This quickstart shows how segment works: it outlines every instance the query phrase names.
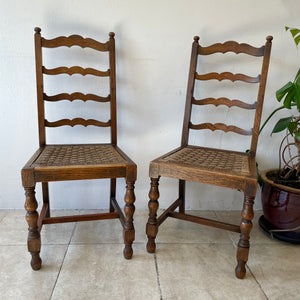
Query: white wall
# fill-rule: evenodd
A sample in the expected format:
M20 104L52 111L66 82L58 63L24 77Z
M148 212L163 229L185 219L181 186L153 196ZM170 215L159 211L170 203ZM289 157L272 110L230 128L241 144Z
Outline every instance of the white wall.
M0 63L1 119L0 136L1 140L0 155L1 172L0 185L0 208L23 208L24 194L20 178L20 170L38 146L33 33L34 26L42 27L42 35L48 38L75 33L102 41L107 41L109 31L116 32L117 70L118 131L119 145L138 165L138 179L136 185L136 208L147 208L149 184L148 167L151 160L179 145L184 107L191 44L194 35L199 35L203 45L230 40L249 43L258 46L263 44L267 35L272 34L274 38L263 116L263 121L278 104L275 99L275 90L293 78L298 69L299 55L289 33L284 32L284 25L300 27L299 18L300 2L296 0L257 0L249 1L227 0L210 0L169 1L161 0L144 1L136 0L89 0L81 1L67 0L63 1L53 0L46 1L28 0L0 0ZM106 208L108 204L108 181L88 182L64 182L51 184L52 208ZM188 208L201 209L241 209L242 193L232 190L192 183L187 186ZM276 167L278 160L277 148L282 135L269 136L275 118L260 136L257 158L261 169ZM65 128L57 138L60 142L66 135L70 141L76 141L79 134L84 133L87 140L96 142L101 135L96 128L87 130L79 126L74 128ZM177 195L176 180L162 179L160 187L161 194L160 205L165 208ZM222 148L230 144L246 150L249 144L242 138L238 143L226 142L227 135L218 133L213 140L209 132L203 138L193 137L191 142L209 141ZM87 91L96 91L96 81L91 81L87 89L85 81L78 81L77 86L84 86ZM124 180L120 179L118 186L118 199L121 204L124 191ZM59 51L56 58L47 62L54 65L66 57ZM74 47L74 57L82 55L81 49ZM60 112L69 109L70 103L61 105ZM94 55L91 51L87 63L94 63ZM56 111L50 109L49 118L54 120ZM260 195L254 208L260 208ZM37 187L37 196L40 203L40 187ZM49 82L49 89L59 82ZM226 118L229 124L232 118L229 113ZM252 72L252 63L245 69ZM237 98L242 98L248 93L244 92ZM198 201L197 197L201 196L202 202Z

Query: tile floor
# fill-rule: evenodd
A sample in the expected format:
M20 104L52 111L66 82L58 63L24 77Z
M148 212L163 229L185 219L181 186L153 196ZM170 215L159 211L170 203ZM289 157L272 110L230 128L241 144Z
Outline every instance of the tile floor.
M135 211L136 240L133 246L134 254L132 260L125 260L122 254L123 246L121 225L118 220L111 220L51 225L44 226L42 233L42 247L41 256L44 264L40 271L32 271L29 264L30 258L26 245L27 227L24 217L24 211L0 210L0 299L139 299L273 299L300 299L300 246L290 245L267 238L258 228L257 221L261 213L256 212L252 234L250 255L245 280L237 280L234 275L236 244L238 240L237 234L169 218L161 227L157 239L157 251L155 255L147 253L145 249L146 237L144 233L147 216L147 211ZM238 224L240 212L209 212L193 212L208 218L213 218ZM55 211L53 215L85 213L87 211Z

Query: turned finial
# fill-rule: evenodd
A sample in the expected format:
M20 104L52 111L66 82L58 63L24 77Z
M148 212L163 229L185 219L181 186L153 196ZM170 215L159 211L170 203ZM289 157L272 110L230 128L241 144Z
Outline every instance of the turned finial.
M110 38L114 38L115 34L114 32L109 32L109 36Z
M273 36L267 36L266 39L269 43L270 42L273 40Z
M41 28L37 27L35 27L34 30L36 34L40 34L41 30Z
M194 41L197 42L198 42L200 38L198 37L200 36L194 36Z

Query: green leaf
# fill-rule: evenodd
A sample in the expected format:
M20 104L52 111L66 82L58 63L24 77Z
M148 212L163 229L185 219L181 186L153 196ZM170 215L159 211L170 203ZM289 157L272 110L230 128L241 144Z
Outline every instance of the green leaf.
M294 82L298 81L300 85L299 79L300 77L300 69L299 69L295 77L295 78Z
M295 138L300 141L300 132L296 132L298 133L295 133Z
M293 135L295 130L297 127L297 122L291 122L288 126L289 131L291 134L292 135Z
M299 32L300 34L300 30L295 28L291 28L290 31L293 37L295 37Z
M287 128L293 119L292 115L291 117L283 118L278 121L274 127L274 128L271 134L274 133L280 132Z
M288 91L294 86L292 82L288 82L288 83L283 86L283 87L276 91L276 97L278 101L282 101L281 100Z
M297 108L300 113L300 85L298 84L293 85L295 86L295 99L297 104Z
M294 87L290 89L286 96L283 104L285 108L290 109L291 109L291 103L294 99L295 93L295 87Z
M300 41L300 35L299 35L295 37L294 36L294 40L297 46L298 46L298 45Z

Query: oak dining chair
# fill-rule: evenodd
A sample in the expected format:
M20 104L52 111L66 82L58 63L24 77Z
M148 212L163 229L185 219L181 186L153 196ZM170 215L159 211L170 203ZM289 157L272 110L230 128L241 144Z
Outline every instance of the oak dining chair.
M41 28L35 28L35 51L38 121L39 147L23 168L21 172L23 185L26 197L25 206L26 212L26 220L28 224L28 250L32 255L31 263L32 269L37 270L41 268L42 262L40 256L41 242L40 233L43 225L47 224L112 219L119 219L122 226L125 246L123 253L126 259L130 259L133 253L132 246L135 236L135 231L133 221L135 195L134 189L137 173L136 165L117 145L116 85L115 45L114 32L109 33L109 40L103 43L90 38L84 38L78 35L62 36L52 39L47 39L41 36ZM99 179L110 178L110 189L109 212L103 213L56 217L51 215L48 182ZM43 48L55 48L64 46L68 47L77 46L83 48L87 47L96 51L100 57L103 52L109 53L106 58L109 69L102 71L92 68L83 68L78 66L68 67L63 66L54 68L46 68L42 59ZM45 76L55 76L53 75L66 74L71 75L75 74L108 77L109 93L106 97L93 94L84 94L80 92L51 94L44 90L44 82ZM86 119L79 117L72 119L61 119L53 121L47 120L45 116L45 102L53 104L66 100L71 102L75 101L94 101L100 106L96 109L102 110L102 103L109 103L109 120L105 122L93 119ZM46 139L46 128L56 129L62 126L77 126L75 125L87 126L110 127L110 143L80 144L47 144ZM116 199L116 178L124 178L126 183L124 214ZM35 185L40 182L42 186L43 205L39 215L37 211L38 203L35 197ZM65 75L59 80L64 80ZM58 199L63 203L64 199ZM30 131L25 133L29 135Z
M242 44L232 41L214 44L206 47L199 45L199 37L195 36L192 46L184 118L182 132L181 145L174 150L152 161L149 168L149 175L151 179L151 186L149 194L149 217L146 227L146 233L148 237L147 249L149 253L154 253L156 249L155 241L159 226L169 217L240 233L240 237L237 248L237 265L235 271L236 277L243 278L246 273L245 265L248 259L250 232L252 228L252 220L254 216L253 207L257 186L257 172L255 159L268 70L269 65L272 36L267 36L265 45L257 48L247 44ZM185 207L185 189L186 181L191 181L239 190L244 193L244 198L241 215L241 221L239 225L229 224L192 215L187 213ZM250 103L235 99L233 100L223 97L218 98L208 97L197 99L195 95L195 81L204 84L211 80L216 80L220 82L224 80L232 81L234 90L234 81L248 82L258 95L256 101ZM229 55L239 54L257 57L257 63L259 75L254 77L238 73L224 72L219 73L213 72L202 74L197 72L200 64L201 70L208 55L214 55L215 53L224 54L224 60L228 52L233 52ZM248 153L217 148L189 145L189 135L191 130L220 130L227 133L242 135L251 137L251 145ZM253 110L253 127L249 129L244 129L242 124L238 126L207 122L197 124L193 123L191 116L194 107L210 107L224 105L229 109ZM174 202L157 218L159 191L158 186L160 177L174 178L179 180L179 190L178 199ZM198 57L202 60L197 64ZM234 93L239 93L238 88ZM232 56L229 63L232 64ZM206 63L206 67L212 65Z

